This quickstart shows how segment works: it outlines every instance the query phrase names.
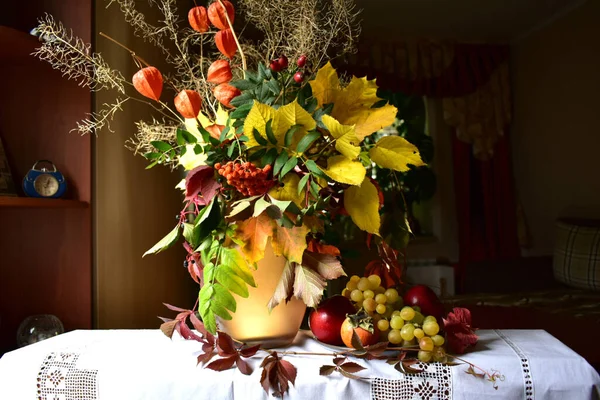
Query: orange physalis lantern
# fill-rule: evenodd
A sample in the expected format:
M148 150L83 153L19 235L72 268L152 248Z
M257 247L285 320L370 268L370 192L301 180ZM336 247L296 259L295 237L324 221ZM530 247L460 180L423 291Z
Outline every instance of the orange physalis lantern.
M201 6L197 6L190 9L188 15L188 19L189 23L193 30L202 33L209 31L209 23L206 8Z
M226 0L222 0L222 2L225 7L225 9L223 7L219 2L219 0L217 0L211 4L208 9L208 17L211 23L217 28L221 30L230 28L226 16L225 11L226 9L227 15L233 26L235 11L234 6L230 2Z
M210 65L207 72L207 81L212 83L219 84L229 82L232 78L232 73L230 65L227 60L217 60Z
M215 43L219 51L226 56L231 59L236 53L237 47L232 31L229 29L225 29L218 32L215 36Z
M184 118L196 118L201 110L202 100L200 96L197 92L190 90L183 90L174 98L174 103L177 110Z
M222 83L214 88L213 92L216 99L220 102L227 107L234 107L230 103L232 99L241 94L241 91L235 87L227 83Z
M144 96L154 100L159 101L163 86L163 79L159 70L154 67L145 67L135 73L132 79L133 86L138 92Z

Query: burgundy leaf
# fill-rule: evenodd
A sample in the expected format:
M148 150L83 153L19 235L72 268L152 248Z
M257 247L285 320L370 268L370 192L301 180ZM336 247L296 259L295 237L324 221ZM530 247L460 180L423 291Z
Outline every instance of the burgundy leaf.
M338 369L339 372L344 376L351 379L355 379L357 380L362 379L358 376L353 374L342 369Z
M418 373L423 372L423 369L418 369L411 366L419 362L416 360L404 360L399 363L400 364L401 364L404 370L403 372L408 373L414 374Z
M214 178L214 168L204 165L194 168L193 170L189 171L186 177L186 200L195 200L198 195L202 196L198 204L205 205L209 204L214 197L221 186Z
M266 368L264 368L261 374L261 378L260 381L263 388L267 394L269 393L270 385L270 381L269 383L268 377L270 370Z
M202 363L206 363L214 356L213 347L207 344L206 344L202 346L202 350L205 352L200 354L197 357L198 364Z
M260 366L261 367L266 367L271 363L278 360L277 353L275 352L271 352L262 362Z
M196 341L204 343L205 341L203 338L195 334L188 326L185 322L182 322L179 327L179 332L184 339L189 340L196 340Z
M190 311L188 310L171 305L167 303L163 303L167 308L173 311L179 312L183 312Z
M235 361L237 366L240 371L241 372L246 375L251 375L252 373L252 369L249 364L238 356Z
M208 368L217 371L221 371L226 370L232 367L235 362L237 357L229 357L225 358L218 359L205 366Z
M173 333L176 328L177 324L179 324L179 321L175 320L171 320L173 321L163 322L165 323L161 324L160 329L167 337L172 338Z
M351 343L354 348L360 352L365 352L365 350L360 339L354 329L353 329L351 341Z
M294 366L289 362L284 360L280 360L279 363L282 368L281 369L287 379L288 379L294 386L297 373L297 370L295 366Z
M218 354L221 356L228 356L237 355L237 349L236 349L232 339L230 336L223 332L219 332L217 339L217 344Z
M471 325L471 314L469 310L465 308L455 307L452 312L448 313L447 318L443 318L444 325L444 329L446 333L446 339L450 352L458 354L464 353L467 347L474 345L477 343L478 338Z
M320 375L325 376L331 375L333 371L337 370L336 369L336 366L330 365L324 365L320 367Z
M245 347L240 350L240 353L243 357L248 358L254 356L260 348L261 345L260 344L253 346L249 347Z
M343 363L346 359L346 357L335 357L333 360L334 364L337 366L338 366Z
M348 362L341 365L340 366L341 369L347 372L354 373L359 372L365 369L367 369L366 368L354 362Z
M180 321L184 323L190 314L193 313L191 310L185 310L179 313L178 313L175 319Z

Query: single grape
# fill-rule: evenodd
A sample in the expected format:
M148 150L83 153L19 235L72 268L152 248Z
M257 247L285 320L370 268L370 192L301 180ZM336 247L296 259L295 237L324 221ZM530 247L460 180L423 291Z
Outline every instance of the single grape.
M377 304L373 298L365 298L363 302L363 308L367 311L371 313L375 311L377 306Z
M351 291L349 289L345 288L344 290L343 288L342 294L344 297L349 298L351 297Z
M400 330L404 325L404 320L399 316L392 316L390 323L392 329Z
M415 314L415 310L409 306L404 306L400 311L400 316L406 321L410 321L414 318Z
M392 303L395 309L401 310L404 306L404 303L402 298L400 296L397 301L393 303Z
M441 362L443 362L442 363L447 361L447 356L445 351L444 348L440 347L435 347L433 351L433 357L434 361Z
M365 299L368 298L373 298L375 297L375 293L372 290L368 289L366 290L364 290L363 295Z
M403 339L402 338L400 331L395 329L393 329L389 331L388 336L388 341L393 344L397 344L401 343Z
M412 347L416 346L416 342L414 338L411 340L403 340L402 347Z
M411 308L413 308L415 312L420 312L421 310L422 309L418 306L414 306Z
M439 324L436 322L427 321L429 322L423 324L423 329L425 333L429 336L432 336L437 335L440 329Z
M400 316L400 310L395 310L392 312L392 316Z
M445 342L445 340L443 336L439 335L435 335L431 337L431 338L433 342L436 347L442 346Z
M425 336L425 332L420 328L416 328L414 331L414 336L418 339L420 339L424 337Z
M373 323L376 325L382 318L382 316L378 314L376 314L372 316Z
M432 351L434 347L434 345L432 339L429 337L424 337L419 340L419 346L421 350L430 351Z
M429 315L425 317L423 323L424 324L430 321L434 322L438 322L437 321L436 317L432 315Z
M389 321L386 320L386 319L382 319L378 321L377 324L378 329L382 332L384 332L388 330L390 326Z
M387 296L384 294L377 294L375 297L375 299L378 304L383 304L384 306L387 302Z
M392 306L388 305L386 305L386 312L384 314L385 317L389 319L392 315L394 311L394 308Z
M370 283L367 277L361 277L359 281L357 283L357 288L362 291L364 291L370 289Z
M368 278L372 285L372 288L377 288L381 283L381 278L377 275L373 275L375 274L371 275Z
M385 295L387 296L388 300L389 303L392 304L396 302L399 298L399 295L397 290L393 288L390 288L385 291Z
M351 280L347 282L346 287L348 289L351 291L357 289L357 282Z
M373 290L377 294L384 294L386 290L384 287L380 286L379 286Z
M404 340L412 340L414 337L414 332L415 328L414 325L413 325L409 323L404 325L401 330L401 335Z
M351 292L351 300L358 303L363 301L363 292L358 289L356 289Z
M350 281L354 282L358 282L360 279L361 278L357 275L354 275L350 277Z
M415 310L415 315L411 321L412 322L416 324L421 325L423 322L424 317L423 316L420 312L416 311Z
M432 357L432 353L428 351L421 351L423 350L419 351L417 357L420 361L424 362L428 362L431 361Z
M379 314L385 314L387 310L386 306L383 304L377 304L376 308L376 312Z

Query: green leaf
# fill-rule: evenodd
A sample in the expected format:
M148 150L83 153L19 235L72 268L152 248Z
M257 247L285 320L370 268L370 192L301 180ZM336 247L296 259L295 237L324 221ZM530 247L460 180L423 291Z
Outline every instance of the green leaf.
M253 134L254 138L258 143L259 145L263 146L267 145L267 141L260 133L255 127L253 130Z
M208 208L202 215L196 223L196 229L198 229L198 240L202 240L210 234L218 226L221 221L220 208L217 206L215 206L216 200L215 202L216 196L209 204L206 208Z
M312 88L310 84L305 84L298 92L297 96L298 102L303 108L306 104L306 101L311 98L312 98ZM307 110L309 112L313 112L308 110Z
M215 278L216 271L215 266L211 261L204 266L203 273L204 282L212 282Z
M266 129L266 133L267 137L271 144L277 144L277 140L273 132L272 127L272 120L268 120L270 121L267 121L265 129Z
M295 133L298 129L301 126L299 125L293 125L286 133L284 139L284 146L286 147L290 147L293 138Z
M260 215L265 209L271 205L271 203L267 202L264 197L260 197L255 203L253 215L253 217L256 217Z
M222 131L220 135L219 140L222 143L227 137L228 132L229 134L230 126L226 126Z
M288 160L288 155L286 151L282 151L279 155L275 161L275 163L273 169L273 175L277 175L281 169L285 164Z
M244 72L245 76L246 79L252 82L259 83L260 81L260 80L257 73L255 73L249 70L245 70Z
M315 175L324 179L327 179L327 175L322 171L316 163L316 162L312 160L308 160L305 162L305 166L309 169L309 171Z
M158 164L159 161L158 160L153 162L152 163L145 167L145 169L150 169Z
M215 277L223 286L231 292L236 294L243 298L247 298L249 294L247 286L245 282L239 277L235 273L231 268L226 265L221 265L217 268Z
M259 80L263 80L268 79L267 72L267 70L262 62L259 62L258 65L258 78Z
M151 159L156 159L160 157L161 155L161 153L153 152L147 152L149 153L145 153L144 156L145 158L150 160Z
M277 80L273 79L271 79L271 80L267 82L267 84L269 88L274 95L278 95L281 91L281 88Z
M160 151L165 152L167 152L172 149L172 146L169 144L163 141L151 141L151 145Z
M321 137L321 133L317 131L313 131L304 136L299 142L296 148L296 151L300 153L304 153L317 139Z
M298 187L298 194L300 194L303 192L306 185L310 177L310 174L305 174L301 179L299 182Z
M227 150L227 156L231 159L235 150L238 145L236 142L232 142L229 146Z
M261 158L265 155L267 151L266 148L261 148L261 149L251 154L248 158L249 161L252 161L257 160Z
M318 184L313 180L310 183L310 190L312 194L315 198L319 198L319 194L320 188Z
M156 254L161 252L172 246L180 237L180 225L178 224L175 228L162 239L157 243L150 249L144 253L142 257L143 257L149 254Z
M318 106L318 102L316 98L311 98L308 102L305 107L305 110L309 113L313 113L317 107ZM306 85L309 86L311 85Z
M234 298L228 290L223 286L218 283L214 285L215 293L212 300L233 312L237 311L236 310L236 302Z
M182 129L178 129L179 132L180 130L183 137L187 143L197 143L197 138L192 134L187 131Z
M221 260L222 264L226 265L234 271L235 275L241 278L244 282L253 287L257 287L255 282L250 268L248 264L239 251L234 248L227 248L223 247L221 251Z
M182 133L183 132L181 129L177 129L176 134L176 141L179 146L182 146L186 144L185 138L184 137Z
M263 156L261 160L263 167L267 165L271 165L274 162L278 155L277 150L276 148L271 148L271 149L267 151L267 153Z
M290 171L297 165L298 159L295 157L291 157L285 164L281 170L280 177L281 178L287 174Z
M252 103L247 103L237 108L233 111L230 114L230 118L233 119L238 119L246 117L250 111L253 105Z
M190 245L193 248L197 248L200 243L200 229L197 229L197 227L190 223L184 223L183 226L183 235L185 239Z
M244 79L240 80L234 81L233 80L229 82L230 84L231 85L243 91L255 89L257 87L257 83L256 82L252 82L248 80Z
M238 96L237 96L230 101L230 104L234 106L235 107L239 107L244 105L245 104L254 100L254 97L251 92L245 92Z
M201 145L197 144L194 147L194 152L196 155L199 154L203 153L203 149Z
M292 203L292 201L288 200L282 201L284 200L278 200L270 196L269 196L271 203L282 211L282 212L287 210L288 208Z

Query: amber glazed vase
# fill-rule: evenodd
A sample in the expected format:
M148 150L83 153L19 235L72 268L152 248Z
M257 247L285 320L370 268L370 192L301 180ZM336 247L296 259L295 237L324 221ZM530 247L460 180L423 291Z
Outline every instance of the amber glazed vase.
M232 320L227 321L219 319L220 329L236 340L250 344L256 344L261 343L263 348L271 348L284 347L291 344L299 330L306 310L306 306L303 301L295 298L286 303L281 303L270 312L267 307L283 272L286 261L284 257L274 255L270 241L266 246L264 258L258 262L258 269L252 273L257 287L249 287L249 295L246 299L234 294L237 303L236 312L232 314Z

